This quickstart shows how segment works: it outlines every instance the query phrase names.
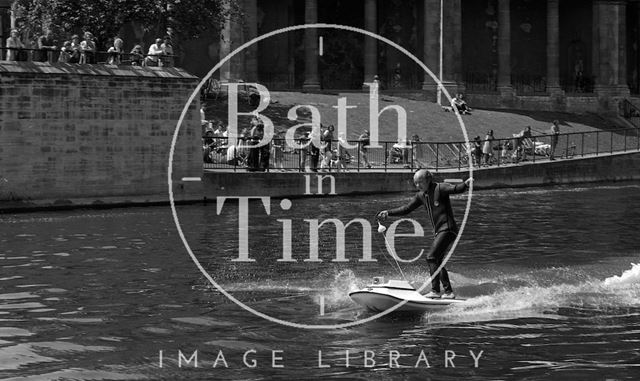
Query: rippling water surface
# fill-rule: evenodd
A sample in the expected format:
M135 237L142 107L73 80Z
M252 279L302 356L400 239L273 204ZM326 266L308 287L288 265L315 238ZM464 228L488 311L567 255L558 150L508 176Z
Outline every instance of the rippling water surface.
M215 289L198 270L179 239L169 207L158 207L1 215L0 220L0 378L16 380L64 380L195 379L346 378L375 379L405 378L449 380L468 379L640 379L640 264L638 229L640 225L640 185L624 183L615 185L486 191L474 193L468 224L448 266L456 293L469 301L450 309L420 316L387 316L369 323L344 328L305 330L271 322L242 309ZM293 200L292 210L283 211L278 200L272 200L269 216L258 201L249 204L248 250L251 263L234 261L238 256L238 207L229 201L217 215L216 204L179 206L178 213L184 233L199 262L230 295L258 312L295 324L330 325L351 323L370 316L349 300L347 292L367 283L373 275L401 278L384 253L384 241L374 228L370 242L373 262L360 261L363 249L362 229L354 224L346 230L346 262L334 262L336 233L324 226L317 243L320 262L308 261L310 245L309 219L371 220L376 211L404 203L411 195L390 195ZM431 228L422 210L410 215L425 227L425 238L396 238L398 256L412 258L431 243ZM422 258L402 266L405 277L419 285L425 279L426 263ZM284 220L291 220L292 262L278 261L282 256ZM465 196L454 199L459 222L464 212ZM197 351L198 367L185 363Z

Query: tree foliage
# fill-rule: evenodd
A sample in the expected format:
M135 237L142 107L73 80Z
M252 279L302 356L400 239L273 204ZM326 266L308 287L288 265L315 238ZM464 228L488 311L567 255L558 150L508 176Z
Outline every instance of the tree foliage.
M133 21L141 25L145 31L164 31L166 27L172 27L176 33L185 39L197 38L204 31L212 29L220 29L226 16L239 17L241 12L236 0L16 0L14 6L17 16L17 25L20 30L28 35L39 36L44 29L50 29L57 35L80 34L85 31L90 31L99 39L103 41L116 35L124 24Z

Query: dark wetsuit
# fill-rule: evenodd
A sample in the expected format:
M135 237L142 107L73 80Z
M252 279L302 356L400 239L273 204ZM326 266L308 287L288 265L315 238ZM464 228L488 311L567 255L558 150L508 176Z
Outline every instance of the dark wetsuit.
M435 238L431 248L427 256L427 260L430 272L432 276L432 290L436 292L440 292L440 279L445 292L452 292L451 284L446 269L443 267L438 275L434 275L436 269L441 265L448 248L455 239L458 232L458 227L455 221L452 210L449 195L461 193L467 189L467 185L463 183L454 186L447 183L439 183L431 182L426 192L418 191L414 197L408 205L389 210L388 213L391 216L398 216L405 215L423 205L428 213L434 228Z

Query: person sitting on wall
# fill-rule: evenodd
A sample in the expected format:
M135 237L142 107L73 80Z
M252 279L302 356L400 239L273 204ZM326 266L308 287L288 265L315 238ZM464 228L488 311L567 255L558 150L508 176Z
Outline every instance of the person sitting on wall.
M452 105L457 109L460 114L466 114L470 115L471 114L471 110L468 106L466 102L462 93L458 93L452 100Z
M131 65L134 66L141 66L143 65L144 55L141 45L135 45L133 49L132 49L130 53L130 57Z
M156 42L150 46L148 52L145 62L146 66L161 66L162 60L161 62L160 58L164 53L162 46L162 39L158 38L154 41Z

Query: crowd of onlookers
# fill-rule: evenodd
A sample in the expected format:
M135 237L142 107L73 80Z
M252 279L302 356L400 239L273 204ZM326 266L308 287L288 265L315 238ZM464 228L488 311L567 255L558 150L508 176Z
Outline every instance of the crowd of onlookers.
M249 127L243 129L238 133L237 145L232 144L228 138L228 131L222 122L207 122L204 130L203 141L203 159L205 163L220 163L236 166L246 167L248 171L264 171L269 168L280 169L290 169L291 163L285 165L285 153L293 153L298 157L296 165L300 170L313 172L334 170L338 172L347 168L355 158L343 147L348 143L343 133L335 140L335 129L333 125L326 126L322 125L318 136L314 136L311 132L306 132L295 139L296 144L305 148L290 149L287 145L282 132L277 133L268 145L257 147L258 142L264 137L264 126L260 118L253 118ZM356 144L362 168L371 168L367 154L369 142L369 131L364 131L359 137ZM319 138L321 147L308 143Z
M109 40L104 51L98 51L96 40L91 32L85 31L81 38L78 34L71 35L68 40L60 42L55 39L51 30L47 30L32 43L26 44L22 41L17 30L13 29L10 36L6 42L4 58L8 61L22 61L55 62L78 64L89 64L104 63L112 65L119 65L124 63L141 66L161 66L170 67L174 66L174 50L171 36L167 34L162 38L158 38L150 46L146 54L141 45L137 44L127 53L124 49L124 40L117 36ZM102 60L98 61L99 53Z
M307 147L300 149L293 149L287 146L283 133L276 133L270 144L258 148L257 143L264 137L264 126L260 118L253 118L249 127L242 129L239 133L236 145L230 144L227 130L222 122L207 122L203 135L203 158L205 163L214 163L245 167L250 171L265 171L270 168L275 169L294 169L304 171L338 171L345 170L357 160L358 169L373 168L369 159L370 141L369 131L365 131L355 140L347 141L342 132L336 140L334 125L322 126L319 133L320 147L307 142L319 139L307 131L296 139L296 143ZM477 135L467 146L467 152L471 154L474 163L477 167L522 162L535 155L548 156L549 160L555 160L555 154L559 136L559 122L555 120L548 131L535 136L530 126L509 138L495 138L493 130L488 131L483 140ZM409 140L399 139L395 144L385 143L384 158L378 157L385 165L400 165L406 168L424 168L428 166L427 159L433 154L439 157L445 153L429 152L434 150L433 144L422 142L418 135L413 135ZM285 153L296 154L297 162L290 161L285 165ZM348 144L355 148L357 158L344 147ZM466 152L459 152L459 158L467 157Z
M517 163L528 160L528 155L535 156L536 154L549 157L549 160L554 160L560 132L558 120L554 120L548 132L544 132L540 135L534 136L530 125L523 130L509 138L504 139L495 139L493 130L488 131L483 140L478 135L472 140L470 148L475 166L487 166L496 164ZM539 140L542 136L549 137L549 144Z

